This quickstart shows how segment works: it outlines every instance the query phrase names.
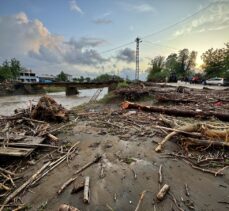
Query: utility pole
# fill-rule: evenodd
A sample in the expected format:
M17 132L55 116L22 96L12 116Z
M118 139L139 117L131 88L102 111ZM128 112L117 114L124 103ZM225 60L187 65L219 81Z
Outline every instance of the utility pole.
M136 44L136 69L135 76L135 80L139 80L139 70L140 72L139 67L139 43L142 42L140 38L138 36L135 40Z

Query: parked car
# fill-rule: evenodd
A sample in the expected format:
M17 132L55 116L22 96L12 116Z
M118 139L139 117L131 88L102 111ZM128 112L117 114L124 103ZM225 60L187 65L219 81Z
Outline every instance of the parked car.
M214 77L216 78L211 78L207 80L206 80L205 84L208 85L215 85L222 86L229 85L229 81L223 78L222 78Z

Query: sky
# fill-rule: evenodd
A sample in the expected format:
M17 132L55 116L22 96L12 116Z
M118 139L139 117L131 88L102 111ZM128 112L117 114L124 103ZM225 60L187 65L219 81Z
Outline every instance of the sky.
M84 76L94 77L99 74L106 73L118 74L123 77L133 78L135 73L135 53L136 45L135 41L136 37L140 37L142 41L140 44L140 68L141 72L140 76L144 78L150 62L154 57L160 55L165 57L172 53L176 53L182 49L187 48L198 52L197 66L202 65L201 54L210 48L222 48L226 42L229 42L229 0L107 0L0 0L0 62L14 58L20 60L23 66L39 74L47 73L56 75L61 71L71 74L75 77Z

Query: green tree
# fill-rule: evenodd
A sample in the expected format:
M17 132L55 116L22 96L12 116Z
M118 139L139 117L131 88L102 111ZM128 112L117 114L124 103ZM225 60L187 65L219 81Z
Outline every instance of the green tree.
M105 74L103 74L98 76L93 80L96 82L101 82L116 81L120 81L120 82L124 80L120 77L115 75Z
M62 71L61 70L60 74L57 75L57 81L67 81L68 79L67 74L66 74Z
M188 49L184 49L180 51L178 56L177 61L178 62L177 67L175 72L177 73L178 77L186 77L190 76L191 72L191 70L195 67L196 63L197 52L193 51L189 52L189 50Z
M84 82L84 77L82 76L80 76L79 81L79 82L83 83L81 82Z
M2 64L2 65L0 69L0 80L2 81L12 79L13 77L10 66L10 64L6 59Z
M225 43L225 48L218 49L214 49L212 48L208 50L204 53L202 54L202 58L204 62L204 71L206 75L207 78L212 77L224 77L229 78L229 72L228 74L229 64L229 43Z
M11 59L10 63L10 67L13 79L16 79L20 74L20 72L22 69L20 62L21 61L19 61L14 58L12 59Z
M156 81L154 82L164 81L165 79L168 75L168 71L165 67L165 58L161 56L158 56L154 58L151 62L151 66L148 71L149 71L149 73L147 77L147 80L150 81Z

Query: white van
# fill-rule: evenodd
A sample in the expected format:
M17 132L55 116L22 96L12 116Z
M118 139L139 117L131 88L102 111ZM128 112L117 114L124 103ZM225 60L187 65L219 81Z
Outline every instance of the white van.
M213 78L206 80L206 85L213 85L222 86L229 85L229 81L225 80L227 79L221 78L216 77L214 78Z

